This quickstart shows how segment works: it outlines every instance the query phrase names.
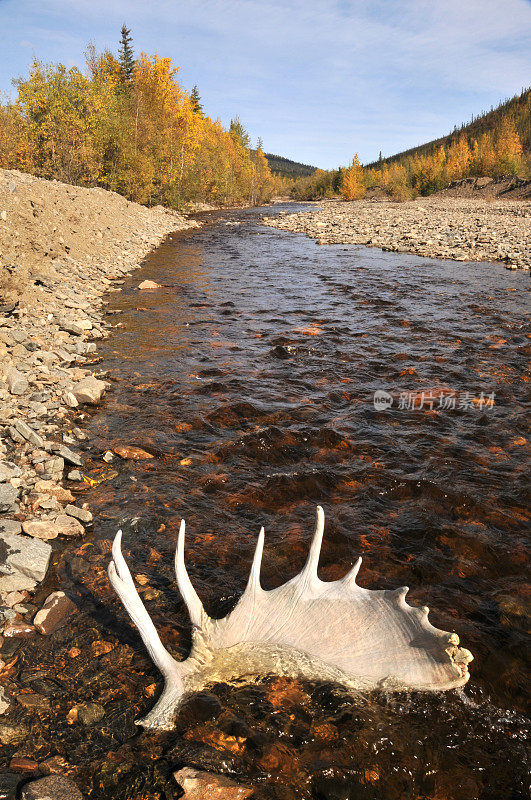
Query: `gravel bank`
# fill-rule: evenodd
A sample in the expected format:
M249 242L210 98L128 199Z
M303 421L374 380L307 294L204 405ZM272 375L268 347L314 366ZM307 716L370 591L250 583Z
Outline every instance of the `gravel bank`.
M168 233L199 224L164 208L147 209L101 189L86 189L40 179L17 172L0 170L0 672L6 688L0 685L0 715L6 714L19 698L5 682L15 667L17 646L27 636L50 635L77 610L63 592L55 592L44 602L35 603L34 595L47 572L56 545L63 537L82 536L92 523L92 515L85 504L76 503L76 487L83 485L83 455L79 451L87 435L82 428L86 407L100 402L108 386L95 364L97 341L108 335L109 324L103 321L102 295L133 270Z
M531 204L526 201L508 201L437 197L429 197L403 203L364 201L347 202L327 201L320 203L315 212L284 215L264 219L265 224L275 228L305 234L321 244L360 244L397 252L407 252L423 256L464 261L502 261L508 268L529 270L531 265Z

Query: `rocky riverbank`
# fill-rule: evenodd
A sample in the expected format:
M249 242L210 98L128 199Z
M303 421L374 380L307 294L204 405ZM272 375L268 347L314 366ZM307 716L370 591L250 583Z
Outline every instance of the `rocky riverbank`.
M96 342L108 335L109 324L103 318L102 295L116 287L168 233L199 224L164 208L147 209L101 189L86 189L40 179L17 172L0 170L0 716L0 743L9 744L16 735L16 727L5 721L11 707L47 699L35 694L16 694L8 679L16 672L17 648L27 636L49 636L76 612L75 606L63 592L54 592L43 604L35 604L34 594L47 572L54 550L64 537L82 537L92 524L92 514L85 504L76 504L75 488L83 484L83 458L78 448L88 435L82 429L86 406L99 403L108 386L104 374L97 371ZM35 764L18 763L15 757L12 777L0 776L0 795L7 798L2 781L17 785L16 773L35 773Z
M440 197L428 197L402 203L361 200L353 202L325 201L312 213L299 213L265 218L264 222L271 227L304 234L317 240L318 244L360 244L396 252L412 253L420 256L463 261L502 261L508 268L529 270L531 266L531 205L526 201L510 201Z

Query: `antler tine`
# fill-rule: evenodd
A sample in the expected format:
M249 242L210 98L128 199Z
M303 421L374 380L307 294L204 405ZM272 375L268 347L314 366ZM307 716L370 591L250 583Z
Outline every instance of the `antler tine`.
M121 543L122 531L118 530L112 548L112 559L107 570L110 582L136 626L147 649L153 661L158 667L164 676L168 678L173 676L180 671L179 664L169 653L163 645L152 621L138 594L129 570L121 552Z
M265 535L264 526L260 530L256 546L251 569L246 589L249 591L256 592L261 588L260 583L260 575L261 563L263 551Z
M301 574L301 579L317 579L317 570L321 547L324 530L324 523L325 521L324 512L321 506L317 506L317 520L315 532L312 541L308 557Z
M348 586L356 586L356 578L360 568L363 558L359 557L353 566L345 576L343 579L343 583Z
M203 619L206 613L200 600L190 580L185 566L184 555L185 521L182 519L179 531L175 559L175 569L177 584L188 610L192 624L200 628Z

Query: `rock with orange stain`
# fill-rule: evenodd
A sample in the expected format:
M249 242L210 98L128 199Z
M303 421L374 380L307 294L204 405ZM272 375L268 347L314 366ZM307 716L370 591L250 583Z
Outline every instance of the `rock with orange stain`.
M67 653L70 658L77 658L81 653L81 652L80 648L74 646Z
M114 648L114 646L111 642L95 640L97 641L93 641L91 647L93 655L96 657L110 653Z
M145 460L154 458L154 456L141 448L140 447L123 445L118 445L113 448L113 452L120 456L122 459L139 460Z
M267 694L267 698L270 704L276 708L288 708L294 706L300 706L303 702L309 700L308 695L303 692L301 685L298 681L287 677L279 677L270 684Z
M324 723L312 724L311 729L311 734L315 739L323 741L333 741L339 738L339 734L336 726L330 723L322 722Z
M181 459L179 463L180 463L181 466L187 466L191 465L192 461L192 459L188 457L187 458Z
M297 776L300 772L300 763L297 755L284 744L276 742L265 747L261 758L258 764L266 771L276 775L280 774L284 780L288 776Z
M371 783L375 783L379 781L380 777L380 772L378 766L367 768L364 771L364 778L365 782Z
M415 368L411 367L410 368L406 368L402 370L399 374L401 375L399 376L412 375L418 375L417 371Z
M222 775L213 774L186 767L175 772L173 776L184 792L183 800L247 800L255 791L236 783Z
M245 748L246 738L229 735L216 728L212 728L206 725L200 725L184 734L184 738L194 741L198 741L208 745L213 748L220 751L227 751L237 755L242 754Z
M525 446L527 443L526 437L521 436L513 439L511 443L514 446Z
M135 580L142 586L143 586L149 583L149 577L143 574L138 574L136 575L135 576Z

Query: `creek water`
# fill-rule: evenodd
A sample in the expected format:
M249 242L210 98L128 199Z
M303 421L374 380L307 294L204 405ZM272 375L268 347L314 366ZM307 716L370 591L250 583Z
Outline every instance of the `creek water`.
M203 228L170 236L109 301L110 321L119 324L98 351L114 387L90 421L91 441L85 471L93 486L79 498L88 500L97 520L93 536L83 545L72 543L58 555L42 596L57 583L77 597L81 608L71 625L54 635L54 646L33 639L24 649L22 683L53 695L52 708L32 727L33 755L64 755L90 798L178 798L171 770L186 764L227 773L255 788L257 798L332 800L420 798L463 800L526 797L526 605L530 589L525 577L528 470L526 459L529 337L524 318L528 276L491 264L446 262L355 246L320 246L308 238L263 227L255 210L205 215ZM163 641L177 657L187 656L191 625L174 583L172 559L180 518L187 520L186 560L191 580L211 617L227 614L244 589L260 525L267 529L261 585L271 589L297 574L306 559L318 502L328 517L318 573L323 580L340 579L361 554L360 584L368 588L410 587L409 604L430 606L430 621L439 628L456 631L475 657L465 688L441 694L408 693L352 697L336 686L308 684L271 677L237 686L215 685L187 703L172 733L141 732L132 721L152 707L162 682L106 578L110 541L119 526L124 530L124 552ZM66 718L73 703L100 703L106 715L87 728ZM150 459L101 461L101 453L123 444L139 446L154 456ZM375 391L388 392L392 406L374 408ZM143 277L165 285L161 290L137 291ZM267 214L306 207L278 205Z

